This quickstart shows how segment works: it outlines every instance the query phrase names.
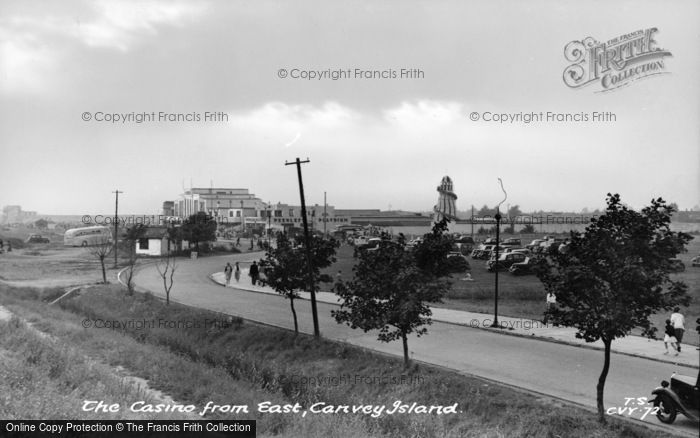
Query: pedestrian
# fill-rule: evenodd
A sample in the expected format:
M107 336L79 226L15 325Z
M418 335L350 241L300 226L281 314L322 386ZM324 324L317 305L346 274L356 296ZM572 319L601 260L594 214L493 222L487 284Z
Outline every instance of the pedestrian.
M257 280L258 282L259 273L259 269L257 264L254 260L253 263L249 269L249 275L251 278L252 285L256 285Z
M677 350L680 354L681 350L681 344L685 328L684 325L685 322L684 317L680 312L680 307L674 307L674 313L671 315L670 320L673 326L677 343Z
M231 278L232 274L233 268L229 262L227 262L226 266L224 271L226 280L226 285L227 287L230 283Z
M237 237L236 242L236 246L239 247L240 247L240 237Z
M668 345L670 342L672 349L677 350L677 341L675 335L675 331L670 319L667 319L665 327L664 344L665 350L664 354L668 354ZM677 356L679 353L676 350L675 355Z
M234 275L235 278L237 283L239 282L241 273L240 269L239 262L235 262Z
M556 304L556 295L551 291L547 293L546 298L546 308L544 321L545 325L548 324L548 320L549 314L554 308Z

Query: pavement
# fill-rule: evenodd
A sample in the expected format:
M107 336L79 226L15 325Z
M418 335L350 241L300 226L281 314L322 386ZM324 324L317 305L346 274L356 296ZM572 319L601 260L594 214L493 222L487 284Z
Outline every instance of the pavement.
M526 337L544 341L555 342L587 348L603 350L604 346L602 341L589 343L577 338L575 328L557 326L530 319L499 316L497 327L493 327L494 315L441 308L437 307L431 307L432 319L439 322L486 330L501 334ZM694 368L700 368L700 353L695 345L682 345L681 353L676 356L674 351L669 347L669 353L666 355L663 340L654 340L639 336L631 335L613 341L611 349L615 353L628 355L678 365L682 365ZM279 295L271 287L257 285L252 285L246 269L242 268L241 280L237 282L232 277L230 287L236 289L268 294ZM340 299L333 292L320 291L315 294L318 302L340 306ZM224 271L211 274L210 278L216 283L226 288ZM310 300L310 292L298 292L302 300Z

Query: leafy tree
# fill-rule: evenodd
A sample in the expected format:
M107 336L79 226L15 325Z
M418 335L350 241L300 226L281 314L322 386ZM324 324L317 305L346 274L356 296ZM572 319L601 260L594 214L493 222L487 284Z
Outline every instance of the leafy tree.
M35 220L34 224L36 228L42 230L46 230L48 227L48 221L45 219L40 219L36 221Z
M556 251L539 259L536 271L546 290L556 293L557 306L546 315L555 323L574 327L578 330L576 336L588 342L602 341L604 345L604 365L597 384L597 405L600 422L605 422L603 399L605 381L609 370L611 345L614 339L626 336L634 327L641 327L646 335L653 336L656 331L648 317L660 310L669 310L679 304L688 305L687 286L682 282L673 280L669 275L672 270L669 260L684 250L692 236L681 232L672 232L669 227L673 208L660 198L651 201L651 205L637 212L622 204L619 195L608 194L606 213L592 220L584 233L572 231L569 245L564 253Z
M534 234L535 232L535 228L532 224L528 224L523 227L520 232L522 234Z
M361 251L358 264L353 268L354 276L350 282L337 281L335 291L343 301L340 310L331 312L338 323L345 323L354 329L360 328L366 331L379 329L378 341L389 342L399 339L403 340L404 366L409 366L408 335L414 333L418 336L428 333L425 325L431 324L429 303L438 303L447 291L450 283L445 279L449 272L447 257L452 247L452 239L446 235L447 222L443 220L434 226L432 232L425 235L423 239L412 252L406 249L406 239L401 234L397 241L392 241L388 234L383 233L377 250Z
M216 240L216 235L217 223L213 217L204 212L201 211L191 216L180 226L181 237L191 243L195 243L195 250L199 252L199 242L206 242Z
M260 260L260 270L265 274L261 282L268 285L289 300L294 322L295 333L298 333L298 323L296 311L294 305L294 300L299 298L299 291L308 290L312 287L316 290L319 282L332 282L330 275L320 273L321 269L327 268L336 261L335 254L340 242L333 239L327 239L317 236L310 236L311 250L311 261L313 269L313 285L310 286L308 263L303 236L297 235L292 241L286 233L279 233L276 240L276 247L267 249L265 258Z

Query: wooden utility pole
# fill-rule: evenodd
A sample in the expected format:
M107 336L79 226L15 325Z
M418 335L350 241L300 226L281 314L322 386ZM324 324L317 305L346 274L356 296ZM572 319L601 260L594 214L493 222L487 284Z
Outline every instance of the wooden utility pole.
M294 162L285 162L285 165L297 165L297 170L301 203L301 212L304 232L308 272L309 289L311 300L312 313L314 330L314 337L320 337L315 290L310 242L310 237L309 233L305 202L303 183L302 177L301 164L308 163L311 161L307 158L305 161L301 161L298 156Z
M117 190L112 193L115 193L115 206L114 229L114 268L118 268L118 197L119 193L125 193L121 191Z

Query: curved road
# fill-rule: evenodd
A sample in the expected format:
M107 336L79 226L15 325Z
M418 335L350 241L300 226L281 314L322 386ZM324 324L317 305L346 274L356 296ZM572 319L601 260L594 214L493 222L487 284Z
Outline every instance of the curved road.
M603 362L603 351L519 337L503 335L489 331L443 323L435 322L430 326L428 334L419 338L413 336L408 340L412 358L577 403L592 408L596 406L595 389ZM293 330L293 323L288 301L280 296L222 287L209 279L211 273L223 271L226 262L247 261L261 258L262 252L188 260L179 259L170 296L172 301L228 314ZM699 375L696 369L613 353L605 390L605 407L625 407L625 397L651 397L651 391L664 379L668 380L672 372L693 376ZM321 336L398 356L403 354L400 342L382 343L376 340L376 334L353 330L344 325L337 324L329 313L338 306L318 302ZM162 279L153 265L146 265L134 275L135 285L164 297ZM313 333L310 301L296 300L295 305L298 317L300 332ZM697 425L680 414L675 424L666 429L670 432L685 432L697 436ZM662 424L652 415L648 415L644 421L656 425ZM631 416L639 420L644 411L644 405ZM248 276L242 276L241 282L250 282Z

